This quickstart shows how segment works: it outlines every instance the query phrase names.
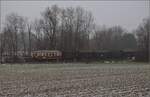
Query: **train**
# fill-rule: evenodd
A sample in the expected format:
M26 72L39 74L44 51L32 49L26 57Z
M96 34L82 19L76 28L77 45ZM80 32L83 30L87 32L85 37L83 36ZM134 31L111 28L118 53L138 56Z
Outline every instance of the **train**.
M135 60L136 57L138 52L136 51L131 50L117 51L84 51L72 52L55 50L41 50L39 51L33 51L31 54L31 58L37 60L46 60L53 61L51 60L64 61L71 61L69 62L76 61L93 61L108 60Z
M35 51L31 52L31 58L39 60L60 60L62 56L62 52L58 50L41 50L39 51Z
M47 61L60 62L64 62L71 61L69 62L78 61L83 61L85 62L90 61L94 61L111 60L133 60L138 56L138 52L133 50L115 51L84 51L72 52L56 50L39 50L35 51L32 51L30 55L26 52L19 51L14 59L14 55L13 57L8 55L9 54L5 54L4 57L3 56L5 62L11 62L15 61L20 62L32 62Z

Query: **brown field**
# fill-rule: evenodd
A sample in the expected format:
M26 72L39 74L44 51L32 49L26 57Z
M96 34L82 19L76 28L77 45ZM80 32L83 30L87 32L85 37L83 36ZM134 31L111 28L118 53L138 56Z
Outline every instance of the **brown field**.
M72 63L54 64L50 63L52 64L14 64L12 65L8 64L0 65L0 97L150 97L150 65L142 63L137 64L135 63L112 64L92 63L88 64L80 63Z

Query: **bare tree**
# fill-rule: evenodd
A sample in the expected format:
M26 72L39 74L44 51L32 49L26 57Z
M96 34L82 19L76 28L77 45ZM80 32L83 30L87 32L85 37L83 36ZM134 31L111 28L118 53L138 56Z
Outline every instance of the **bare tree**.
M92 31L94 27L94 20L92 14L89 12L80 7L76 8L73 8L72 7L62 10L62 15L61 20L62 18L61 25L61 41L64 48L66 48L66 51L78 52L80 50L88 49L88 44L90 32L92 32Z
M76 29L75 27L75 41L76 49L77 51L81 50L85 50L86 48L86 51L89 47L88 48L89 44L88 42L89 40L89 36L92 31L94 27L94 19L91 13L92 12L87 11L80 7L77 7L75 13L76 17L74 18L76 18L75 25Z
M28 29L27 27L28 31L28 43L29 41L28 45L29 43L28 52L28 56L31 56L32 46L31 48L32 42L32 38L31 34L32 36L31 28L32 28L30 24L27 25Z
M55 5L53 5L50 9L49 6L43 14L43 30L45 37L45 38L49 39L45 41L47 41L50 43L46 45L49 45L49 48L47 49L56 49L56 41L57 39L56 38L58 30L58 24L59 20L58 22L59 18L59 8Z
M7 14L6 21L3 32L4 38L4 42L5 46L3 47L5 51L5 53L6 53L14 58L16 58L18 54L18 52L19 50L24 51L25 54L27 46L26 41L26 22L25 18L14 13L12 13L8 15Z
M145 58L145 59L150 61L150 43L149 45L150 41L150 18L146 18L148 19L144 19L143 21L144 22L140 24L136 31L137 32L138 42L139 49L142 53L143 51L143 58Z
M2 36L3 38L2 33L0 33L0 63L2 63L3 57L3 41Z
M36 20L34 23L34 32L35 30L34 37L35 35L34 39L35 37L34 41L35 39L34 44L35 42L34 50L40 50L47 49L47 48L43 46L47 46L45 44L48 44L46 43L49 41L45 41L47 42L44 44L43 42L44 38L43 27L44 22L43 24L43 20Z
M73 51L73 34L74 28L73 30L74 20L74 9L72 8L68 8L63 10L62 11L62 15L61 20L62 18L61 23L61 42L62 46L61 46L63 51Z
M5 35L5 39L9 39L7 41L9 42L7 43L10 50L9 49L10 52L10 56L11 54L14 58L17 54L18 48L18 34L17 36L18 32L18 25L19 27L18 22L18 15L13 13L9 15L8 15L6 19L6 24L4 30ZM9 38L6 38L7 37Z
M134 49L135 51L136 47L136 40L134 35L130 33L131 34L127 33L127 31L126 30L119 26L112 27L110 28L106 28L105 26L100 29L96 30L94 37L93 36L96 46L94 47L98 49L95 50L101 50L114 51L127 50L131 49L129 50L133 49L132 50Z
M111 33L111 37L110 35L111 39L111 42L110 40L111 44L112 49L110 50L115 50L119 51L122 50L122 38L123 34L127 31L125 30L120 26L115 26L110 28L109 28L108 32Z
M22 53L25 55L26 55L27 49L27 30L26 32L27 28L27 22L25 21L27 21L24 17L20 16L18 18L19 29L18 27L19 32L18 30L18 32L20 36L20 41L21 39L20 43L21 47L19 47L24 49L22 50L23 49L18 49L24 52ZM19 37L19 36L18 35L18 37Z

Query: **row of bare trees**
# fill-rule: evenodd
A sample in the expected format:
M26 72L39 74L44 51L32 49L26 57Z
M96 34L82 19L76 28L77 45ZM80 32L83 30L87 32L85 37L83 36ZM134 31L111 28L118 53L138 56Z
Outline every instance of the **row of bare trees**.
M5 27L4 25L3 31L4 32L0 33L0 38L1 42L0 47L1 59L3 54L7 54L13 57L15 57L19 51L22 51L24 55L30 55L31 51L38 50L60 50L66 52L90 51L100 51L105 50L109 51L132 50L137 50L137 46L139 46L141 51L148 51L149 37L147 37L149 33L149 19L145 20L144 23L141 24L136 31L136 34L132 33L127 33L127 30L124 29L120 26L116 26L108 28L106 27L96 27L94 22L94 18L91 12L84 9L80 7L74 8L71 7L67 8L59 8L58 6L54 5L54 6L46 8L44 12L42 12L41 17L40 19L37 19L33 22L28 22L28 19L24 17L14 13L9 14L6 18Z
M126 30L119 26L113 26L115 27L108 28L104 27L98 30L97 29L93 38L93 40L95 44L94 48L97 50L113 51L128 50L136 50L137 48L136 38L135 37L133 33L128 33Z
M8 55L13 56L17 55L18 50L19 51L23 51L25 53L27 50L28 43L26 42L28 42L27 39L28 38L27 34L28 36L27 31L28 31L27 26L27 22L25 18L14 13L13 13L9 15L8 15L6 19L6 23L4 28L3 29L3 33L1 33L2 46L3 52L6 54L10 54Z
M139 49L141 54L140 55L145 61L149 61L150 63L150 18L146 18L148 19L144 19L143 21L136 30L137 37L138 49Z
M38 41L36 41L37 46L36 49L47 49L45 50L54 49L58 49L64 51L77 51L82 49L86 49L88 48L88 44L87 43L89 40L89 36L93 29L94 25L93 17L91 13L87 11L80 7L76 8L71 8L61 9L56 6L52 6L51 8L47 8L42 14L42 19L36 21L35 26L34 25L35 29L36 35L35 35ZM39 46L39 44L40 43L43 45Z

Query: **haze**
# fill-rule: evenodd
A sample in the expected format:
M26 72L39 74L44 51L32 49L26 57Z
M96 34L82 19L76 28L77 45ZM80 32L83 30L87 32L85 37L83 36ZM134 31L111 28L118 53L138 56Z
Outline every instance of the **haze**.
M120 25L124 28L131 32L132 30L136 29L138 25L142 22L143 19L148 17L149 15L149 2L148 0L146 1L1 1L1 27L2 25L2 28L5 23L5 19L6 15L13 12L17 13L22 16L28 17L30 21L34 21L34 19L39 18L40 18L41 14L41 12L45 10L45 8L49 6L49 7L53 5L57 5L62 8L65 7L75 7L79 6L84 8L92 12L94 17L95 17L95 21L97 25L105 25L109 27L110 26Z

